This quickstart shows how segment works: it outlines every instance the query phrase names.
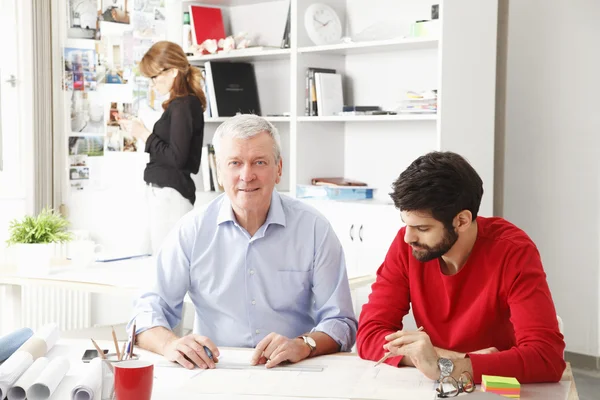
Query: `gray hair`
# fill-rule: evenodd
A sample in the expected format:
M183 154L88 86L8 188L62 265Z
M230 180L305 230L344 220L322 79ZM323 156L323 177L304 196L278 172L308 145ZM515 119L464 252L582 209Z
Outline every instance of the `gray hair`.
M279 133L275 126L262 117L251 114L240 114L226 120L217 128L213 138L213 144L217 160L219 159L219 155L222 139L226 137L230 138L249 139L263 132L268 133L272 138L274 143L273 148L273 152L276 162L279 162L281 155L281 142Z

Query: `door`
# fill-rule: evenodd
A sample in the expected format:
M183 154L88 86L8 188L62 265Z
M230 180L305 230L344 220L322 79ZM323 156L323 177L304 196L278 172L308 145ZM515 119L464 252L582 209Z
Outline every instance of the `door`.
M20 153L19 126L18 111L19 113L17 82L17 67L18 69L16 22L17 12L16 8L18 0L0 0L0 37L3 37L0 41L0 77L0 198L7 198L24 197L21 182L19 157Z
M27 201L28 188L26 182L33 182L29 177L31 171L23 155L24 145L32 139L25 139L23 120L32 120L31 114L22 116L23 101L32 101L32 96L24 97L25 87L21 85L20 66L30 68L28 60L23 60L22 55L31 51L31 45L27 43L25 32L31 25L31 4L21 0L0 0L0 168L0 263L11 260L4 246L5 240L8 236L8 225L10 220L21 217L30 211ZM0 303L3 307L3 311L0 315L0 336L20 327L20 286L0 285Z

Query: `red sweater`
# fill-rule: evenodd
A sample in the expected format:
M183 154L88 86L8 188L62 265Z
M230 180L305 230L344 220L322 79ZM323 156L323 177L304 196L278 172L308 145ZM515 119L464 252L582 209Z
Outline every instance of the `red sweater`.
M423 264L412 256L411 247L404 242L405 227L399 231L378 271L368 303L364 305L360 316L357 338L358 353L363 359L377 360L384 355L385 336L403 328L402 321L411 306L417 326L422 326L435 347L465 353L495 346L500 352L486 355L469 354L476 382L481 382L481 374L515 377L522 383L559 381L566 366L563 359L564 339L559 331L556 313L537 248L528 236L520 229L503 219L477 217L478 232L476 241L467 262L457 274L450 276L442 274L438 259ZM392 357L385 362L397 367L402 357Z

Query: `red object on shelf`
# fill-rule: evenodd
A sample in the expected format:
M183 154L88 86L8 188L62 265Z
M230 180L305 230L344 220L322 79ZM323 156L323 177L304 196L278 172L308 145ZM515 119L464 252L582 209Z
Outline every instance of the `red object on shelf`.
M194 44L201 44L208 39L214 39L218 40L226 37L224 27L221 9L209 7L190 5L190 11L192 30Z

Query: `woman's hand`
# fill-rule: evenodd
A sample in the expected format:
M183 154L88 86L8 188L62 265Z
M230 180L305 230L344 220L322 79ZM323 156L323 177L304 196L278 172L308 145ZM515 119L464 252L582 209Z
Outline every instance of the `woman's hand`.
M146 142L151 133L144 125L140 119L136 118L129 119L119 119L119 123L122 129L129 133L132 136L142 141Z

